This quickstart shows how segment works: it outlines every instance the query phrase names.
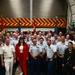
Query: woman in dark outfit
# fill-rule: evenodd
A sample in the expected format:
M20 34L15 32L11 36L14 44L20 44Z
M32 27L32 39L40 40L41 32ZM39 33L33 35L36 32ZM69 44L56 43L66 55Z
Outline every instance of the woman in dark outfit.
M68 47L65 51L64 58L62 66L64 66L64 75L74 75L75 67L75 51L73 47L73 43L71 42L69 42L68 45Z

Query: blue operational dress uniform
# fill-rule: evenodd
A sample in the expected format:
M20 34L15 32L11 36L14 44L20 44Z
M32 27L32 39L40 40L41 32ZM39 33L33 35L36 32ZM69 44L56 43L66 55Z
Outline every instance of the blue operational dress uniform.
M54 57L53 57L55 53L56 51L57 53L57 49L56 46L51 44L49 47L48 45L46 51L47 49L47 61L48 59L47 68L47 75L52 75L54 63Z
M58 67L58 69L59 75L63 75L62 69L63 59L64 58L58 57L60 56L64 56L64 53L67 48L66 42L63 43L61 42L57 44L57 49L59 54L57 59Z
M33 45L35 44L31 45L29 50L30 54L30 75L34 75L35 69L36 67L36 75L40 75L40 59L39 54L40 56L39 46L37 45Z
M43 42L42 44L40 43L39 42L40 54L40 58L41 64L41 68L46 74L46 64L47 66L46 61L46 45L47 47L46 43Z

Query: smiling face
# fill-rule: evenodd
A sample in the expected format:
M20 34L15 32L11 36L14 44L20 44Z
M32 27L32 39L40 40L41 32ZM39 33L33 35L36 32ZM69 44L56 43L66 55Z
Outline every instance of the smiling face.
M51 44L55 44L55 39L54 37L51 41Z
M33 39L33 44L36 45L37 41L36 39Z
M40 44L43 44L44 39L42 38L40 38Z
M65 36L62 36L61 39L62 42L65 42Z
M5 41L6 45L8 46L10 43L10 39L7 38Z
M72 49L71 48L73 47L73 43L71 42L68 43L68 48Z
M51 42L49 39L47 42L47 43L50 47Z
M67 41L70 37L68 34L66 37Z
M20 43L23 43L23 39L20 39Z

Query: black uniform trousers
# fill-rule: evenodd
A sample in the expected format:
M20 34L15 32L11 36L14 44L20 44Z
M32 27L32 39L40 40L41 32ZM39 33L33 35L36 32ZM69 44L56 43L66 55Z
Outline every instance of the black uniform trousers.
M5 75L5 67L2 66L1 61L0 59L0 75Z
M74 75L73 68L72 66L66 65L64 68L64 75Z

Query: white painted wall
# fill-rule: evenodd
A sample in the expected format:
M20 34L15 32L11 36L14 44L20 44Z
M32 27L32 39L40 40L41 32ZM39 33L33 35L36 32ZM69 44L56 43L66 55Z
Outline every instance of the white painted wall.
M45 31L50 31L48 30L54 31L54 28L36 28L36 31L40 31L38 30ZM29 31L27 30L33 31L33 28L21 28L21 31ZM6 30L11 31L15 31L19 28L6 28Z

